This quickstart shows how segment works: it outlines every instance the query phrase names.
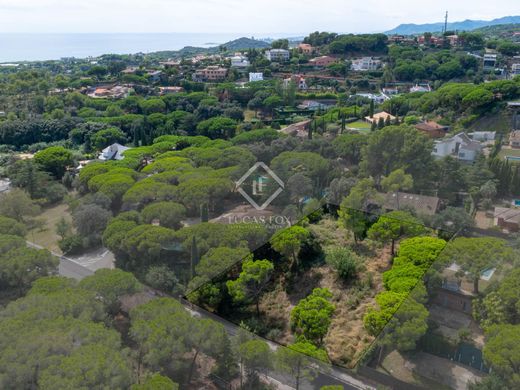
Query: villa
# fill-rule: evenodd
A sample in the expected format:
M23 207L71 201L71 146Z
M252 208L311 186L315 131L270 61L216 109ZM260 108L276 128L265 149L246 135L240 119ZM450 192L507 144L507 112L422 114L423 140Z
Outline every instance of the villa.
M374 59L373 57L364 57L362 58L353 60L351 65L351 69L354 71L373 71L378 69L382 66L382 62L378 59Z
M515 130L511 132L509 138L509 143L512 149L513 148L520 148L520 130Z
M196 70L193 76L193 80L201 82L208 81L221 81L225 79L229 69L218 66L208 66L202 69Z
M432 155L437 158L443 158L447 156L451 156L462 161L473 162L478 154L482 151L482 146L480 142L472 140L468 135L463 132L461 132L452 137L436 141L433 148Z
M499 227L510 232L516 232L520 231L520 208L513 208L495 207L493 215L494 221L494 225Z
M384 111L382 111L382 112L374 114L372 117L368 116L365 117L365 120L370 123L375 123L377 124L381 119L386 122L388 119L392 122L394 122L396 118L396 117Z
M118 160L123 160L124 158L123 153L127 150L131 149L131 148L123 146L118 143L115 143L111 145L102 150L103 151L99 154L98 159L103 161Z
M434 121L425 121L415 125L415 128L425 134L431 138L441 138L445 137L450 127L441 125Z
M313 65L315 67L326 67L333 63L337 62L337 59L333 57L329 56L320 56L309 60L309 64Z
M313 53L314 49L312 45L304 43L300 43L298 46L298 49L301 53L310 55L311 54Z
M264 72L250 72L249 75L249 82L263 81L264 80L263 73Z
M250 61L245 56L241 55L236 55L232 57L231 58L231 67L234 68L246 68L250 66Z
M282 49L272 49L266 51L266 57L269 61L274 62L284 62L288 61L290 57L290 53L288 50Z

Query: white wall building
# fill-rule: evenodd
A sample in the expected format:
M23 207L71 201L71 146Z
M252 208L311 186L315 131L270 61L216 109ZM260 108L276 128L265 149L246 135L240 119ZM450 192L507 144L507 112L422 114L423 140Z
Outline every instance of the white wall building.
M102 150L102 151L98 157L98 159L103 161L114 160L123 160L124 158L123 153L131 148L127 147L126 147L117 143L115 143L111 145Z
M266 57L269 61L274 62L283 62L288 61L290 57L290 53L288 50L282 49L272 49L266 51Z
M351 69L355 71L371 71L376 70L380 68L382 64L381 60L375 59L371 57L364 57L362 58L353 60L351 65Z
M245 68L250 66L250 62L247 58L247 57L241 55L238 55L231 57L231 67L234 68Z
M462 132L452 137L436 141L433 148L432 155L437 158L443 158L447 156L451 156L462 161L473 162L482 149L480 142L470 139L467 134Z
M249 82L262 81L264 80L262 72L258 72L256 73L250 72L249 75Z

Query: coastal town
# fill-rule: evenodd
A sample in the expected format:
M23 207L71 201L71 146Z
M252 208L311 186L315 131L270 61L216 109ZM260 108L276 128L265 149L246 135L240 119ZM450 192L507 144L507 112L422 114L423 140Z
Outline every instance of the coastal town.
M520 387L520 23L499 24L467 30L450 30L447 21L439 31L412 33L341 34L315 31L301 38L259 39L244 37L212 47L0 64L0 389L379 389L499 390Z

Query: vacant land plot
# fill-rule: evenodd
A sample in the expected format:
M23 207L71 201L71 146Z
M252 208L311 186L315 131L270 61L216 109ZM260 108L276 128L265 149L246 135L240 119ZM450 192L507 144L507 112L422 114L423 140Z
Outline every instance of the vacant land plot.
M55 252L61 255L61 251L58 244L60 238L57 234L55 225L62 217L69 222L71 222L72 218L69 212L69 208L67 204L58 204L56 206L44 209L42 213L36 218L42 222L42 225L29 231L27 238L29 241Z

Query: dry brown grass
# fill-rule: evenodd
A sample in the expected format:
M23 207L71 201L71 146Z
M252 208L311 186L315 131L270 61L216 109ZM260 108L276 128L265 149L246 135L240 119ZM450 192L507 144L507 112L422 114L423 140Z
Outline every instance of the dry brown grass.
M56 223L63 217L70 223L72 223L72 218L70 214L68 205L63 203L47 208L43 209L42 213L35 218L43 222L43 226L30 230L26 237L30 241L59 254L62 254L58 244L60 238L56 232Z
M268 323L283 330L275 340L285 345L293 341L289 323L291 310L299 301L307 296L317 287L327 288L333 293L333 300L336 308L329 331L324 341L326 349L331 360L335 363L352 367L362 355L374 338L365 331L363 324L363 317L368 308L375 304L375 295L382 290L382 273L390 267L390 248L374 248L371 242L366 242L355 246L348 231L342 227L333 219L326 218L317 224L308 227L318 239L324 249L331 246L350 247L360 256L364 265L356 280L346 283L339 279L336 274L329 266L325 264L311 268L302 274L295 277L291 287L285 290L279 283L262 297L261 304L261 310ZM372 281L370 287L368 281L370 277Z

